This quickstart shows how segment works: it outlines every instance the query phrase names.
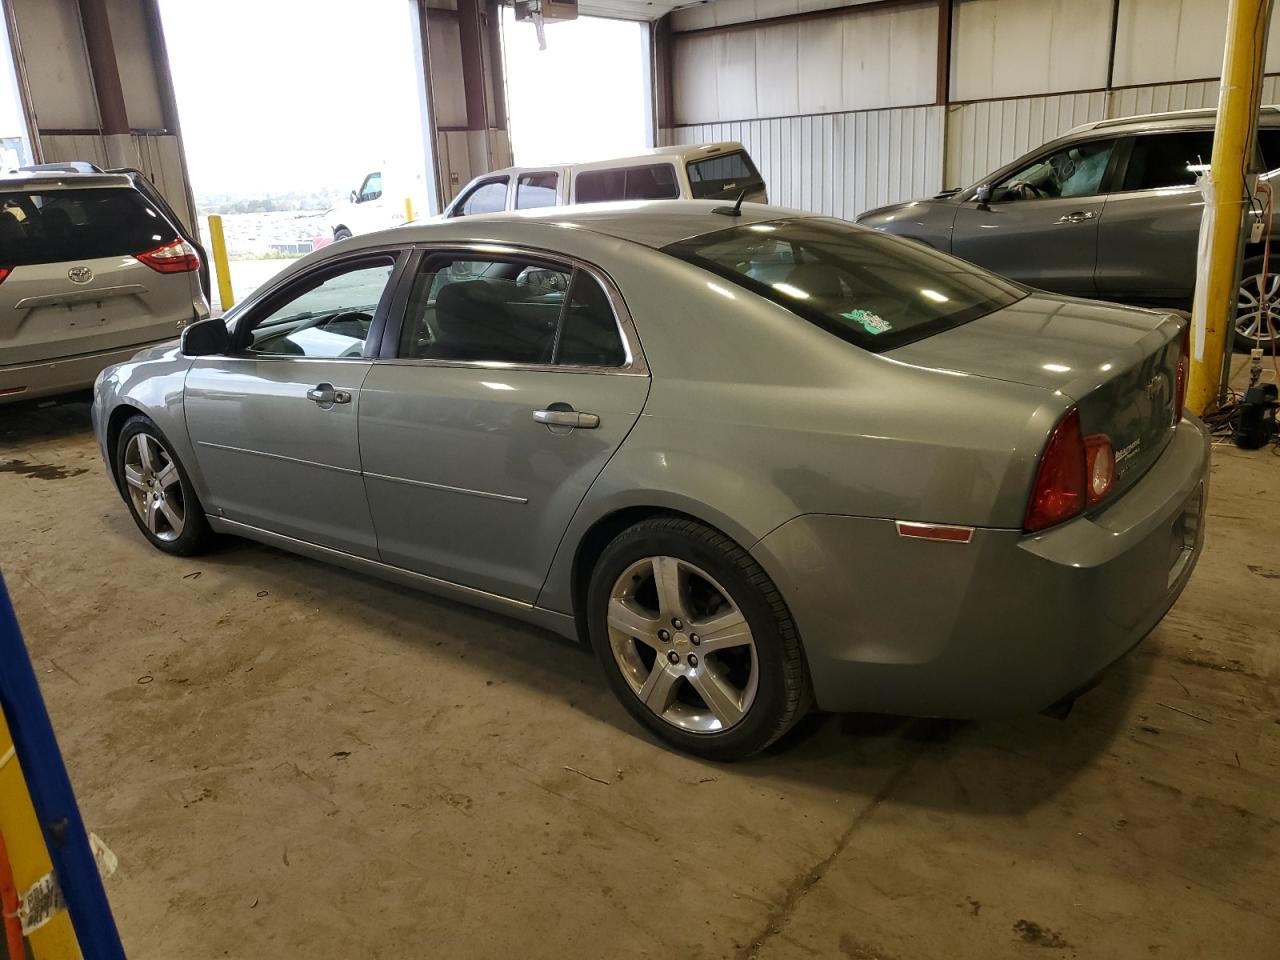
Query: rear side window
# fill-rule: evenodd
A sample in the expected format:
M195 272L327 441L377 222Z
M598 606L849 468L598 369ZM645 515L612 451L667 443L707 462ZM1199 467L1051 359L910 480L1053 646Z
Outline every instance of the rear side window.
M842 339L877 352L920 339L993 312L1026 296L1028 291L985 270L912 242L836 220L816 217L757 223L722 230L666 246L663 251L703 268L780 305Z
M557 200L558 173L553 172L542 172L520 175L517 181L516 209L529 209L556 206Z
M137 254L153 250L177 239L177 233L164 217L136 191L129 187L0 193L0 263L11 266L72 261Z
M747 154L741 150L728 154L691 162L687 166L692 195L695 199L726 198L737 195L744 189L749 191L758 189L763 181Z
M1199 174L1207 172L1211 158L1213 138L1212 130L1142 135L1135 137L1121 190L1126 191L1193 186Z
M670 199L679 197L679 188L675 174L675 169L670 163L583 172L578 175L574 185L576 203L603 202L625 200Z

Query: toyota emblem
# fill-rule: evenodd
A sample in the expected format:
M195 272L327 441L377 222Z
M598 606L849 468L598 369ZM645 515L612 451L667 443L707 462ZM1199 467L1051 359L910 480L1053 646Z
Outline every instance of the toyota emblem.
M76 266L68 269L68 277L73 283L82 284L90 282L94 276L93 270L86 266Z

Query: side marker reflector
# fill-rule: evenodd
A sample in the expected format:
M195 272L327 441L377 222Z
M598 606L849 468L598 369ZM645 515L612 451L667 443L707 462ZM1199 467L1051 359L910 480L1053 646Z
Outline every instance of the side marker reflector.
M895 521L896 529L900 537L959 543L970 543L975 529L970 527Z

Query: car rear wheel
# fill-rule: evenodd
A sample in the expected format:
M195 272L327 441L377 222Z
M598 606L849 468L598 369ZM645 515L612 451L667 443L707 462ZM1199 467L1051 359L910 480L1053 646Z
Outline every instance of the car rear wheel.
M756 753L784 734L803 714L810 702L808 677L798 633L778 589L749 554L722 533L686 518L668 516L649 519L623 532L605 550L595 568L588 593L588 619L592 645L614 691L631 714L666 741L683 750L713 760L736 760Z
M167 553L184 556L199 553L208 547L213 536L198 498L182 465L154 424L145 417L135 416L126 423L116 444L115 468L118 485L140 530L152 545Z
M344 227L340 227L334 230L334 240L335 242L351 238L352 234L350 230Z
M1258 335L1261 331L1261 346L1270 351L1272 336L1280 336L1280 256L1270 262L1265 282L1263 276L1263 260L1259 257L1245 262L1242 271L1242 281L1238 292L1234 336L1234 348L1240 352L1247 352L1258 345Z

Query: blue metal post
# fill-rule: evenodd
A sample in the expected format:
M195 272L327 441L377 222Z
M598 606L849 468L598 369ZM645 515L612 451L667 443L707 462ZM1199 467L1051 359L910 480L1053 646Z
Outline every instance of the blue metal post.
M86 960L124 960L125 955L62 758L2 575L0 575L0 706L9 727L27 786L65 900L80 949Z

